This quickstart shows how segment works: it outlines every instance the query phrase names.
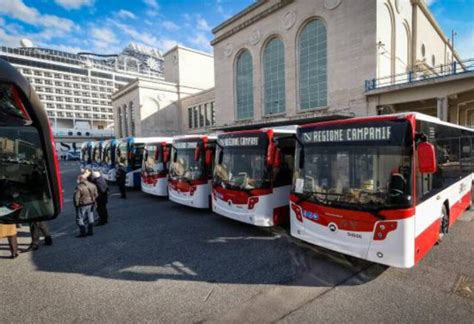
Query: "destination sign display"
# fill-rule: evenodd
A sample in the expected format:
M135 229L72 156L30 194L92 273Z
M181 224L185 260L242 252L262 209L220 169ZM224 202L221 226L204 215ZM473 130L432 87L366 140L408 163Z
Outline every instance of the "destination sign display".
M224 147L235 146L258 146L259 144L259 137L252 136L254 137L233 137L223 138L219 139L219 144Z
M195 149L198 143L199 142L194 141L192 142L178 142L174 143L174 147L177 149Z
M391 126L383 126L381 127L359 127L344 129L336 129L316 130L312 132L308 132L303 134L303 141L307 143L341 142L362 141L385 141L391 139Z
M332 143L352 143L358 145L366 145L363 143L382 144L401 144L409 135L408 128L409 124L404 121L383 121L381 122L367 122L369 123L331 125L325 127L303 128L298 131L298 136L303 143L312 144L322 144L329 145Z

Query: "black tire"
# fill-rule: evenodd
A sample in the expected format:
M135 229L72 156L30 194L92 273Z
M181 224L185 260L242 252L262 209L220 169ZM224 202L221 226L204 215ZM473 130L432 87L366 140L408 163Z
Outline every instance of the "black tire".
M448 233L449 221L449 215L445 204L444 203L442 208L441 215L441 222L438 240L437 239L437 244L440 244L443 240L444 236Z

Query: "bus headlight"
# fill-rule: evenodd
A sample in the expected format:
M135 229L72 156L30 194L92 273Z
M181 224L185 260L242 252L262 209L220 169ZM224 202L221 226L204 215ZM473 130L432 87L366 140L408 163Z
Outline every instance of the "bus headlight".
M377 223L376 228L374 234L373 240L384 240L387 236L389 232L396 230L397 226L397 222L393 221L384 221L386 222L381 222Z
M291 203L291 207L295 214L298 221L303 222L302 214L302 210L301 207L293 203Z
M255 204L257 204L259 200L259 198L257 197L251 197L250 199L249 197L248 204L248 209L250 210L254 208Z

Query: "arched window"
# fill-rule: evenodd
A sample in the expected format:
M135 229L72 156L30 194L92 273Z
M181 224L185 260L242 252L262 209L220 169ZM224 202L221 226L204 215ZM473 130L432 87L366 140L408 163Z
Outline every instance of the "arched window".
M236 103L237 107L236 116L237 119L244 119L253 117L253 73L252 56L247 49L239 54L236 64Z
M278 38L273 38L265 47L263 54L264 89L264 114L267 115L284 112L285 110L285 69L284 46L283 42Z
M327 106L327 37L326 28L322 21L318 20L313 20L306 25L300 34L298 47L299 53L299 97L301 110Z
M137 135L135 133L135 111L134 106L132 101L130 101L129 104L129 114L131 129L131 135L133 136Z
M118 137L123 137L122 132L122 110L120 106L119 106L117 110L117 123Z
M123 121L123 126L124 136L129 136L128 129L128 120L129 116L128 115L127 108L126 104L124 104L122 109L123 113L123 118L122 123Z

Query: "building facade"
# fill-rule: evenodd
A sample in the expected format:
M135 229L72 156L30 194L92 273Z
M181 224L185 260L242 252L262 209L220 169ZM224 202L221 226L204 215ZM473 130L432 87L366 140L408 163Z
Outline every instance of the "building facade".
M130 136L170 136L203 131L214 125L215 120L213 92L214 80L214 64L212 55L180 46L176 46L164 54L164 80L152 80L138 79L126 85L112 95L112 102L114 114L115 136L119 138ZM189 116L187 112L191 112L191 123L189 123Z
M0 58L8 61L18 69L30 82L44 104L55 134L67 134L79 129L97 133L97 130L108 130L109 134L113 126L112 93L137 78L149 80L164 80L163 74L164 60L158 51L140 46L132 43L119 54L109 55L103 55L91 53L81 53L73 54L55 50L33 47L12 48L0 47Z
M437 72L435 67L442 66L447 69L459 59L423 1L419 0L260 0L213 29L214 37L213 41L216 77L217 127L270 123L285 120L296 120L335 115L372 115L377 113L377 103L366 98L366 80L386 78L387 84L395 84L400 81L398 75L412 71L417 74L432 75Z

